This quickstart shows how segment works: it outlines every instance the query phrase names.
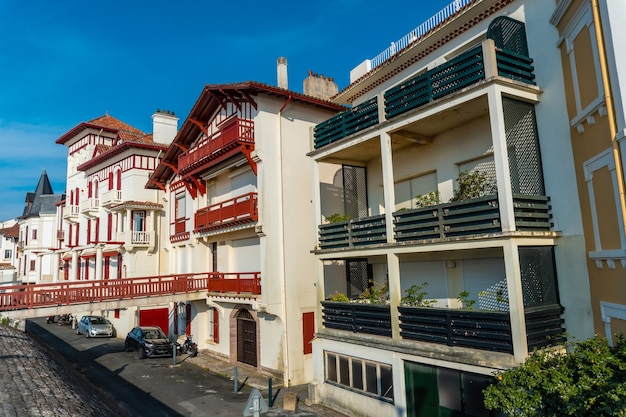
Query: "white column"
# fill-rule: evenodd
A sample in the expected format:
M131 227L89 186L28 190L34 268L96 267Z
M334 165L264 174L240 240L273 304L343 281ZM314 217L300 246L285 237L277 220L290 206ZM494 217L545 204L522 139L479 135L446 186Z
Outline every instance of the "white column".
M103 279L103 249L101 245L97 245L96 248L95 269L95 280L99 280Z
M515 223L510 176L506 138L506 133L503 112L502 95L500 89L496 87L489 89L488 96L490 121L494 151L494 160L495 164L498 193L498 201L500 210L502 232L515 231Z
M400 276L399 259L397 255L391 253L387 255L389 296L391 316L392 339L400 339L400 324L399 315L397 311L397 306L399 306L402 297L402 293Z
M58 282L59 280L59 271L60 257L58 252L53 253L53 264L52 270L53 278L53 282Z
M78 272L79 265L78 260L78 254L77 250L72 252L71 267L69 280L71 281L75 281L77 280L79 275Z
M506 240L503 247L505 265L505 269L509 302L513 352L516 362L520 363L524 361L528 355L528 349L522 286L521 281L520 263L519 258L518 246L513 240Z
M42 267L43 255L41 254L37 254L36 267L36 283L38 284L42 282Z
M393 218L392 214L395 210L395 194L393 172L393 168L391 142L391 138L389 134L385 132L381 132L380 139L381 155L383 184L385 211L385 222L386 226L387 242L394 242L393 223Z

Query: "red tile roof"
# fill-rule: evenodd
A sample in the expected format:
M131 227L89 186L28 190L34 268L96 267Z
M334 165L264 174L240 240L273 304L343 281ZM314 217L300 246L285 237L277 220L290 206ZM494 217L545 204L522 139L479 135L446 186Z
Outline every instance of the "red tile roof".
M19 236L19 223L18 225L17 223L12 226L8 228L6 228L0 229L0 235L4 235L7 238L18 238Z

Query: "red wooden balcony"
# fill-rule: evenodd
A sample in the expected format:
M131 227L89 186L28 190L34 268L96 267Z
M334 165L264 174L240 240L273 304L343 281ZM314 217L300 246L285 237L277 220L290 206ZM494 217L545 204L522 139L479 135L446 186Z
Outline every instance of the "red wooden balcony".
M243 153L248 155L254 148L254 122L246 119L234 118L228 123L222 126L217 132L213 133L183 154L179 156L178 163L178 168L181 175L192 173L198 169L204 169L211 165L218 163L238 153Z
M203 232L221 229L241 224L255 222L258 220L257 203L257 193L254 192L246 194L197 210L195 214L195 227L194 232Z
M261 283L260 272L223 273L216 272L214 273L209 273L208 286L208 292L227 293L234 293L238 294L245 293L249 293L255 295L261 294Z

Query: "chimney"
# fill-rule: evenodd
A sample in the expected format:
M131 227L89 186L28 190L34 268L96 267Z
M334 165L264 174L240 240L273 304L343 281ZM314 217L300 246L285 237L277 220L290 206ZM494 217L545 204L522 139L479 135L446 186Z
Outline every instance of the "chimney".
M277 61L277 69L278 87L284 89L288 89L287 63L287 59L284 57L279 57Z
M178 124L178 117L176 117L173 111L157 109L155 113L152 115L153 123L153 141L160 144L170 145L177 134Z
M303 90L304 94L320 99L329 100L338 93L338 87L333 78L328 78L321 75L315 74L311 71L309 71L308 76L303 83Z

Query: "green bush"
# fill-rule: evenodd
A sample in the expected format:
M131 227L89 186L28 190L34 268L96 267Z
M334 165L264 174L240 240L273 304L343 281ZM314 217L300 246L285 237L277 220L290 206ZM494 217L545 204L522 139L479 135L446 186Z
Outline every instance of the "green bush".
M370 280L370 286L364 291L359 295L358 299L364 301L368 302L372 304L386 304L388 299L388 284L381 285Z
M495 192L494 187L485 172L479 171L465 171L460 173L457 179L457 188L454 195L450 201L452 202L481 197L481 196L491 194Z
M416 199L415 207L418 208L426 207L440 204L442 203L439 191L433 191L423 195L419 194L415 197Z
M606 339L597 335L595 337L569 347L569 353L550 350L535 352L519 367L496 374L497 382L484 390L485 406L491 410L498 410L512 417L556 417L566 416L591 417L626 416L626 343L623 336L616 336L616 345L610 348Z
M429 307L436 303L436 300L425 300L426 295L429 294L424 290L429 284L425 282L421 284L415 284L411 286L405 290L405 294L401 300L401 305L405 306L418 307Z
M325 217L325 220L330 223L333 223L346 221L350 219L350 216L346 214L345 215L341 215L338 213L334 213L328 217Z

